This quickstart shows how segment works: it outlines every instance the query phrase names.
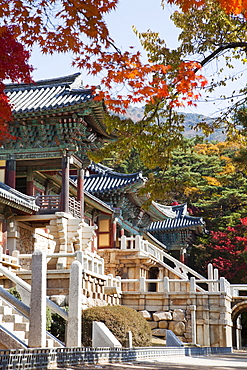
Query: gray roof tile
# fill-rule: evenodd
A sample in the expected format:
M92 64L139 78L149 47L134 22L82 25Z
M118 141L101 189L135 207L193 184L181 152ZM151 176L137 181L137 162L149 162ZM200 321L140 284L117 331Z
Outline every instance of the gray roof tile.
M14 114L42 111L55 109L87 102L93 99L92 92L90 89L85 89L82 85L81 73L78 73L73 75L56 79L38 81L32 84L15 84L7 85L5 90L13 106L12 110Z
M152 222L148 229L149 232L164 232L175 229L190 228L197 227L199 226L204 227L205 223L201 217L194 217L189 215L187 211L187 204L184 204L180 205L172 206L172 211L176 214L175 218L169 218L163 221Z
M24 209L27 211L38 211L39 207L35 204L35 198L30 196L28 196L16 190L1 182L0 183L0 201L5 204L7 204L18 209Z

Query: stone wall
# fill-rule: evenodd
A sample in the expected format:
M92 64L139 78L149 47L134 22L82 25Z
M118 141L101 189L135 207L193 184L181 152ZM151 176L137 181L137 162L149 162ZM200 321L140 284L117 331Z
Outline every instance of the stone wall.
M227 293L223 292L171 292L167 293L157 292L147 292L143 293L131 292L123 292L121 303L126 306L136 309L138 311L146 311L145 315L150 323L152 330L154 336L165 337L165 330L170 329L178 336L181 341L196 344L203 346L222 347L232 347L231 297Z
M162 339L166 339L166 329L170 330L184 343L191 342L192 338L191 327L191 316L189 311L181 309L175 309L168 311L163 311L149 312L145 310L141 311L140 312L147 320L151 328L153 336L158 337Z

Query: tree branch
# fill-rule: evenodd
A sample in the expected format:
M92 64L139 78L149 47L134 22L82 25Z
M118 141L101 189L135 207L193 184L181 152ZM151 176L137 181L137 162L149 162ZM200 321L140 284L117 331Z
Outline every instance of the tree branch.
M208 56L200 62L199 62L203 68L206 64L210 62L219 54L223 51L228 49L239 48L237 47L243 48L247 48L247 42L234 42L223 45L222 45L219 47ZM200 68L196 68L194 71L196 74Z

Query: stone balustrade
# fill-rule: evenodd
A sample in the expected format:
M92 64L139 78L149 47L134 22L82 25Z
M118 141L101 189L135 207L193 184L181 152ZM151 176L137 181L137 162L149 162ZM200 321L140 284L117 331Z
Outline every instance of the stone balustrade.
M18 251L13 251L11 255L8 254L3 252L3 247L0 246L0 263L5 266L7 267L16 269L20 268L19 261L19 257L18 259L19 253Z
M243 292L245 292L246 293L245 296L247 295L247 284L231 284L230 287L230 291L232 296L235 297L239 297L240 295L240 291L241 293L242 291L241 296L243 296Z
M73 257L81 263L83 269L97 274L104 275L104 259L93 253L88 253L86 254L81 251L79 251L72 253L54 253L46 255L47 259L53 258L64 257ZM12 255L3 254L2 247L0 247L0 262L7 264L13 264L20 267L20 261L27 259L32 260L32 254L22 254L17 251L13 251Z
M121 243L120 246L121 250L132 249L140 252L146 255L151 256L165 267L170 271L175 272L177 276L183 279L188 279L189 275L194 277L198 280L203 280L206 278L201 275L175 258L170 255L160 248L159 248L148 241L143 239L140 235L132 236L127 238L124 234L120 239ZM170 261L174 266L173 268L165 262Z
M206 292L225 293L231 295L232 290L231 285L223 276L218 280L214 280L204 279L196 280L193 276L189 279L170 279L169 277L165 277L162 279L146 279L144 276L139 279L120 279L119 277L118 283L123 293L130 292L140 293L141 294L150 292L149 289L149 283L156 283L156 293L164 293L175 292L180 293L189 292L194 293L199 292L201 293ZM130 283L139 283L139 290L133 290L133 284ZM197 284L206 284L209 288L206 290L202 288ZM245 289L247 290L247 285L245 285ZM129 289L129 284L132 286ZM211 288L213 285L213 291Z

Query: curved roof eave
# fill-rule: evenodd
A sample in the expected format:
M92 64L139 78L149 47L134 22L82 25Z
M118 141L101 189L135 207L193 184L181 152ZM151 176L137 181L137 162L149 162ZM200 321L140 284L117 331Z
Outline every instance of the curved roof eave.
M0 183L0 202L4 204L6 204L14 208L19 209L23 211L28 213L32 213L38 211L40 207L36 205L34 197L28 196L16 190L1 182Z
M152 203L153 207L159 211L165 218L172 218L172 219L176 217L176 213L173 211L172 206L168 206L160 204L156 202L152 201Z
M5 91L13 108L12 109L13 114L16 118L21 117L30 117L39 116L45 114L60 114L60 113L76 111L76 113L83 115L88 119L97 132L106 138L113 140L117 137L107 132L103 122L104 114L106 109L104 103L101 101L95 101L94 96L91 89L83 88L81 72L71 75L58 78L37 81L30 84L6 84ZM87 113L85 107L89 108Z

